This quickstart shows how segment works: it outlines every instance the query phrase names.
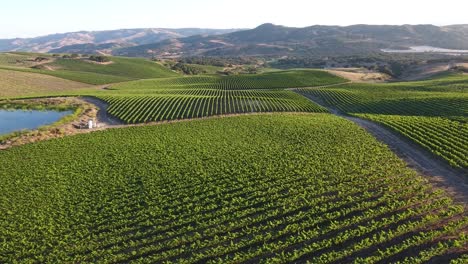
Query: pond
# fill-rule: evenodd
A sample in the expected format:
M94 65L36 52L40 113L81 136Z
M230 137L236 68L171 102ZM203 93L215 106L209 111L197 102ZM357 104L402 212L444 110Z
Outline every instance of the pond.
M59 120L65 116L73 113L73 111L48 111L26 110L0 110L0 135L4 134L8 134L16 131L27 130L32 130L42 126L51 124Z

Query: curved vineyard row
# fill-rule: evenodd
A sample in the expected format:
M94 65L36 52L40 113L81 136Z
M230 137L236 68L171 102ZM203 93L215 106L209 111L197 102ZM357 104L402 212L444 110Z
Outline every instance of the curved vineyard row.
M146 80L142 80L113 85L112 88L118 90L158 89L183 89L187 88L198 89L218 89L227 90L250 89L267 89L301 87L319 86L333 84L343 83L345 80L323 71L311 70L298 70L296 71L285 71L259 74L255 75L218 76L204 76L184 77Z
M357 116L369 119L383 124L399 132L432 152L448 161L452 165L456 167L461 167L468 168L468 123L448 120L443 118L435 117L405 116L372 115L366 114L358 114Z
M455 167L468 168L468 96L462 93L449 93L444 96L439 94L436 96L424 94L414 94L410 98L406 92L403 97L396 91L393 99L387 95L388 91L379 94L377 85L373 95L363 93L358 90L354 91L350 89L312 89L298 89L298 92L322 102L326 105L337 109L344 113L354 115L372 120L388 126L445 160Z
M312 89L297 89L301 93L308 94L319 99L329 106L336 108L345 113L365 113L374 114L397 115L409 115L438 116L458 117L468 116L468 96L462 96L424 97L411 97L394 99L390 98L373 98L363 94L342 89Z
M289 91L244 90L228 91L230 90L197 90L193 89L180 91L172 94L148 95L126 95L98 96L109 104L108 112L114 116L128 123L139 123L155 121L181 119L205 117L209 116L239 113L270 112L328 112L325 108L319 106L313 103L301 96Z
M86 134L28 145L0 153L0 230L0 262L49 263L211 263L303 263L308 261L312 263L417 263L434 258L442 258L441 263L462 261L466 252L468 220L462 206L456 206L443 192L437 191L370 135L349 121L327 114L278 114L265 116L246 116L158 126L133 127ZM68 146L84 146L86 151L78 151Z

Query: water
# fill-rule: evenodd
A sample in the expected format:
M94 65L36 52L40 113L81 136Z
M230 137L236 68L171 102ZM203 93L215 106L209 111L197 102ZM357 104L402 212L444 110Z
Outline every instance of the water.
M60 112L56 111L46 111L24 110L0 110L0 135L4 134L8 134L16 131L37 129L38 127L46 125L51 124L59 120L63 117L72 113L72 111L64 111Z
M392 53L446 53L453 54L453 53L457 54L468 53L468 50L461 50L447 49L429 46L415 46L411 47L407 50L384 49L382 49L383 52Z

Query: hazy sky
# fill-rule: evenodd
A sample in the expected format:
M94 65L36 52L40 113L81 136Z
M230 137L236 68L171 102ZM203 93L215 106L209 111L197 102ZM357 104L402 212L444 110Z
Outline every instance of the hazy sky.
M177 28L186 27L225 28L252 28L266 22L289 26L303 27L317 24L334 25L367 24L434 24L438 25L459 24L468 24L468 0L445 0L441 1L427 0L392 0L388 1L370 0L244 0L130 0L0 0L0 38L27 37L63 32L86 30L99 30L129 28L158 27Z

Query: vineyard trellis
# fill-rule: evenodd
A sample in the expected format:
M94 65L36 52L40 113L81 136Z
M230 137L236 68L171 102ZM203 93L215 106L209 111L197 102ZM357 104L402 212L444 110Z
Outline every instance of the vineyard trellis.
M281 263L308 262L317 263L343 263L352 262L369 263L386 262L421 263L433 258L444 257L443 263L463 261L466 257L468 219L462 206L456 206L442 191L437 191L376 140L353 123L329 114L277 114L262 116L243 116L157 126L132 127L98 132L28 145L0 153L0 208L4 209L0 217L0 236L3 240L0 249L0 262L131 262L152 263L175 262L198 263L266 262ZM68 146L86 146L86 152L78 151Z

